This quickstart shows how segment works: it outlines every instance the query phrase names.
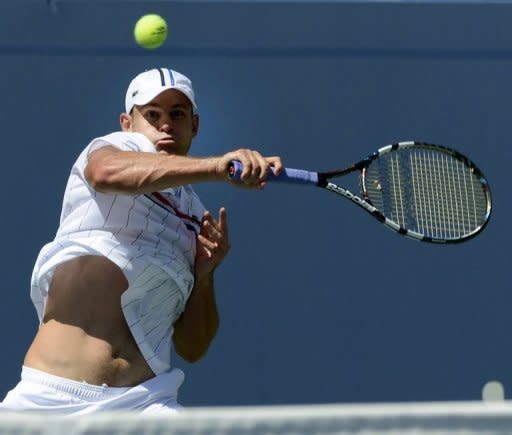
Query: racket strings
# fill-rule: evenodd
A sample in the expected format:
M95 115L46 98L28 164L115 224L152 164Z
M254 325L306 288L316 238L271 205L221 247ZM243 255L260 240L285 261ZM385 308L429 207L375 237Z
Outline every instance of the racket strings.
M479 214L476 207L476 190L471 176L468 172L468 168L461 162L445 155L440 154L424 153L426 155L410 154L410 161L412 180L412 192L414 203L415 215L419 232L445 238L451 238L466 234L471 231L479 225Z
M368 168L366 176L367 195L374 205L402 227L431 237L447 239L454 239L470 233L484 223L487 210L487 198L480 179L464 162L445 153L428 150L402 150L398 152L390 153L377 159L378 164L373 164Z

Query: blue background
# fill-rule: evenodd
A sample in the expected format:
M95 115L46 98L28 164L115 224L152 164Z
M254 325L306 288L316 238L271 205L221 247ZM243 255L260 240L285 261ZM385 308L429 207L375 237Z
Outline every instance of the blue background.
M361 210L327 192L292 186L270 185L262 192L238 190L224 184L209 183L196 186L207 207L215 212L222 204L228 208L232 251L217 273L217 293L222 325L208 355L194 366L175 360L188 374L180 396L184 406L461 400L478 400L485 381L498 378L508 390L512 387L510 332L512 328L510 284L511 204L508 196L511 152L509 141L512 64L512 4L505 2L394 2L232 1L20 0L0 2L0 96L1 153L2 239L0 326L0 397L16 384L25 352L38 326L29 297L30 274L39 249L55 235L65 183L73 161L92 138L116 130L126 88L133 75L153 66L169 66L193 78L202 122L192 155L217 155L239 147L252 147L270 155L281 155L287 166L326 170L346 165L391 142L412 139L449 145L469 155L489 177L494 201L493 219L484 233L465 245L433 246L404 239L385 229ZM148 52L134 45L132 28L139 15L155 11L167 18L171 34L164 47Z

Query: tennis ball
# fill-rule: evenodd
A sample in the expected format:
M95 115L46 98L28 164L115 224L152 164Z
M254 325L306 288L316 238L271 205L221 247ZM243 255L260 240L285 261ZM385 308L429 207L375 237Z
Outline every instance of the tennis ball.
M142 47L146 49L155 49L161 46L165 42L168 32L167 22L160 16L156 14L148 14L139 18L134 27L134 37L137 43Z

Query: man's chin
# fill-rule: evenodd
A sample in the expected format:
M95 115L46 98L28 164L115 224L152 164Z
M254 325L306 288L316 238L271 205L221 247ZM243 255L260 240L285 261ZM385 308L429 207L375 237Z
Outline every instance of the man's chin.
M174 155L187 155L178 148L174 146L159 146L161 147L156 147L157 151L157 153L161 154Z
M155 142L155 148L156 148L158 152L164 152L168 153L175 154L178 148L179 148L175 142L173 140L169 139L163 139Z

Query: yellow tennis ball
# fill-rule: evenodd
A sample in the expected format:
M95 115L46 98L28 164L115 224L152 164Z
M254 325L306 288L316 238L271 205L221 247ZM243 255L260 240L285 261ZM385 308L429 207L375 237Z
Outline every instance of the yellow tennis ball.
M156 14L148 14L139 18L134 27L134 37L137 43L142 47L148 49L155 49L161 46L165 42L168 32L167 22L160 16Z

